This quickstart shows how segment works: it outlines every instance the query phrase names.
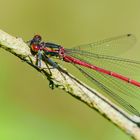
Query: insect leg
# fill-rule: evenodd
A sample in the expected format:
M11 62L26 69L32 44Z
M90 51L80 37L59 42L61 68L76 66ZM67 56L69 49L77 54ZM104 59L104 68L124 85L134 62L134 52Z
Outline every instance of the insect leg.
M46 64L48 63L49 64L54 68L58 68L59 66L57 63L52 60L45 54L43 54L43 59Z
M37 54L36 60L36 64L40 69L41 67L42 61L41 63L42 59L42 51L40 49Z

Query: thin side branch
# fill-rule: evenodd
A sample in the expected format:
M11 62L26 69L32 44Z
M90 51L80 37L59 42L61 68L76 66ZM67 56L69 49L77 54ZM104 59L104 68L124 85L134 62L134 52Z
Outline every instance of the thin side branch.
M50 85L53 89L53 86L60 88L64 90L68 93L75 97L79 100L85 103L90 107L98 111L100 114L120 128L126 133L132 137L137 140L140 140L140 118L138 117L132 116L118 107L102 95L96 91L97 90L92 89L82 82L77 79L72 75L62 68L61 70L53 69L49 70L45 64L45 62L40 70L35 64L35 59L32 55L30 51L30 49L27 45L21 38L17 38L10 35L1 30L0 31L0 47L13 54L18 57L24 61L43 74L50 81Z

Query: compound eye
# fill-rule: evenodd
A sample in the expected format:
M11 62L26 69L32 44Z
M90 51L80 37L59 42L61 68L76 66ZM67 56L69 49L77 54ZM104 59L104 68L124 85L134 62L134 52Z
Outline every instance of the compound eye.
M42 38L41 37L40 35L35 35L33 39L35 40L33 41L40 42Z

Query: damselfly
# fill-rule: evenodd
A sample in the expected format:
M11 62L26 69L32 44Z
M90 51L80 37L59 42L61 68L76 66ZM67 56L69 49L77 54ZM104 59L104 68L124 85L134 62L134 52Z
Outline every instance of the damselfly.
M41 60L45 61L55 68L59 68L59 65L52 60L51 60L50 56L55 56L66 62L72 63L76 68L77 68L101 90L108 96L112 98L115 102L124 108L131 113L135 115L140 116L139 112L125 99L124 100L123 96L126 95L138 98L140 95L140 82L137 81L140 80L140 61L137 61L120 57L116 57L115 55L117 54L125 51L133 46L135 42L135 36L131 34L127 34L125 35L119 36L88 44L78 46L71 49L64 48L63 46L52 43L48 43L42 42L42 39L40 35L35 35L32 40L29 41L32 54L36 55L37 57L37 66L41 68Z

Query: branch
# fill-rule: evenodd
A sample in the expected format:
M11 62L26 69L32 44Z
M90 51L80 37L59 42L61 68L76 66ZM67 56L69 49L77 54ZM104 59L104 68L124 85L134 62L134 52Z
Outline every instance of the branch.
M50 85L53 89L55 87L60 88L64 90L68 93L76 98L81 101L85 103L90 107L94 109L100 113L100 114L120 128L126 133L132 137L137 140L140 140L140 118L135 116L132 116L114 104L101 94L96 91L97 90L92 89L82 82L77 79L63 68L60 69L62 70L54 69L48 69L49 65L48 68L45 63L43 63L42 68L38 68L35 64L35 57L31 54L30 49L27 45L21 38L17 38L10 35L1 30L0 31L0 47L13 54L30 65L44 75L50 81Z

